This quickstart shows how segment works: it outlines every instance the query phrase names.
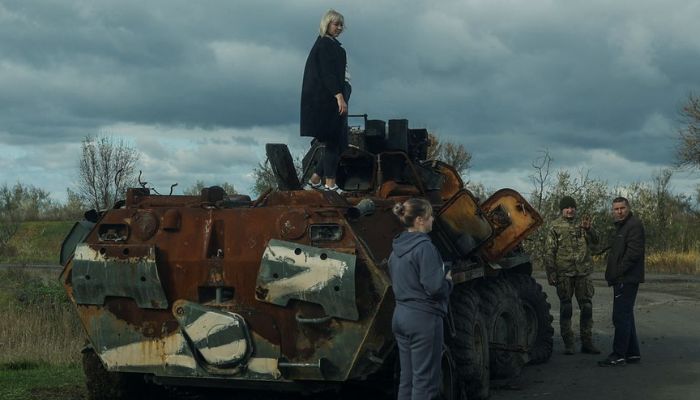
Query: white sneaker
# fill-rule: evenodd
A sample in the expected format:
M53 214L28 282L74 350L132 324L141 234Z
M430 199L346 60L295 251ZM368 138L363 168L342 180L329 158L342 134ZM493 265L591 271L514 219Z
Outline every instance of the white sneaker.
M331 191L335 192L340 195L341 194L346 193L336 185L332 186L334 187L329 187L324 185L324 190L327 191Z
M324 190L325 186L321 182L317 183L316 184L310 181L308 181L303 187L304 190Z

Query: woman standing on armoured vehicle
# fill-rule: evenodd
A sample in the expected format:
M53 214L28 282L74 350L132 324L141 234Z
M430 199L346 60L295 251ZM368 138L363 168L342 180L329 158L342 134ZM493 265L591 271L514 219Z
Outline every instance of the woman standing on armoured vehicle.
M336 173L340 154L347 145L347 133L345 127L345 119L347 115L350 90L346 53L337 39L344 29L344 17L335 10L329 10L322 18L320 24L320 33L307 58L304 73L301 98L300 129L301 136L313 137L325 145L323 155L305 189L324 189L342 193L336 183ZM321 181L325 175L325 188Z
M433 399L437 397L443 342L443 319L447 314L449 298L453 285L450 271L446 271L440 254L427 235L432 229L433 219L432 208L428 200L413 198L394 206L393 211L407 229L394 238L392 250L388 263L396 303L392 323L392 328L398 345L401 369L398 396L399 400Z

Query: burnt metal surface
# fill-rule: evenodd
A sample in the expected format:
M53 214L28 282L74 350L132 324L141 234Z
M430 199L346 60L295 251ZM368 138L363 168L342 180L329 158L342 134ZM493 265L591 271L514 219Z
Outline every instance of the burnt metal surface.
M324 249L274 239L269 242L263 255L256 284L256 295L259 300L286 307L289 300L294 299L320 304L329 316L352 320L358 320L358 314L355 297L355 256L328 249Z
M158 228L159 222L158 218L151 212L147 211L138 211L132 218L131 224L135 238L141 241L145 241L151 238L156 232Z
M306 233L307 225L307 221L310 216L304 209L300 210L291 210L281 215L280 216L277 221L277 230L284 239L298 239Z
M442 208L438 214L437 219L440 225L447 234L451 237L457 248L465 257L468 256L478 249L481 245L491 238L493 231L492 226L482 213L475 198L467 190L461 190L450 199Z
M79 315L85 327L91 344L109 371L144 372L161 375L197 376L197 362L184 336L177 330L166 334L148 337L140 330L125 320L118 318L110 312L98 306L78 306Z
M542 224L543 220L539 214L517 191L505 188L498 191L486 200L481 206L486 213L494 218L493 225L498 227L499 231L495 237L483 248L483 253L486 259L490 261L497 261L514 248L532 231ZM509 219L510 224L504 226Z
M393 206L398 200L388 200L374 199L375 211L372 216L362 216L349 222L353 229L358 241L365 247L368 252L370 257L375 264L385 266L391 251L392 239L403 230L397 218L393 214L391 210Z
M168 307L168 302L162 287L155 260L155 247L148 246L144 255L138 255L123 259L109 257L104 246L97 251L87 244L84 243L77 245L73 261L72 281L73 287L73 294L77 304L86 304L103 305L106 297L111 296L132 298L142 308L164 309Z
M439 193L442 201L446 201L450 199L461 190L464 189L464 185L463 181L455 169L451 165L436 160L425 163L424 165L431 167L441 174L443 178Z
M219 305L215 295L204 296L205 305L236 313L244 317L254 340L255 352L249 362L259 371L268 371L264 380L281 375L275 364L279 358L295 363L314 363L322 358L328 360L324 379L335 381L345 380L354 361L353 349L358 347L368 328L366 320L373 312L374 306L382 301L377 286L386 288L386 280L375 275L384 273L375 268L370 272L365 260L351 281L353 285L359 282L351 302L357 312L338 313L358 321L348 325L332 321L321 324L305 324L299 322L300 317L310 319L322 317L327 314L320 305L293 299L284 307L255 300L255 287L263 253L271 237L284 238L301 235L295 241L312 246L308 229L296 229L285 223L290 220L295 227L295 217L289 218L290 211L308 224L328 225L342 223L343 233L340 240L320 243L316 245L335 251L341 248L346 255L357 251L357 241L351 228L345 224L345 212L354 205L339 197L339 206L332 206L321 193L303 192L277 192L270 196L281 205L268 205L251 208L218 209L214 207L190 206L188 197L177 209L177 224L159 224L159 230L145 244L157 244L158 269L163 289L168 298L199 302L201 293L216 293L217 288L227 289ZM177 332L178 323L167 309L158 314L139 307L131 299L110 298L102 309L121 321L128 321L129 329L138 332L139 338L129 341L154 343ZM136 247L130 243L102 243L94 230L86 239L112 257L123 257L124 249L136 253ZM131 223L133 209L110 210L100 222L106 224ZM307 376L308 369L287 366L281 379ZM103 339L102 328L97 331L88 331L88 337L100 337L106 348L122 347L125 343ZM137 372L145 361L134 358L119 370ZM149 207L148 211L162 219L173 208ZM230 375L238 379L249 379L253 373L250 365L245 365L246 372ZM164 203L141 196L139 206ZM271 349L266 356L259 356L262 341L267 343L266 348ZM288 207L289 202L308 202L304 207ZM281 226L289 227L285 234L277 229ZM71 290L70 280L66 279L67 290ZM346 343L337 349L336 343Z
M243 317L238 314L200 305L196 303L178 299L173 305L173 314L180 324L182 330L207 365L221 368L228 367L234 367L243 362L251 355L253 349L247 326Z

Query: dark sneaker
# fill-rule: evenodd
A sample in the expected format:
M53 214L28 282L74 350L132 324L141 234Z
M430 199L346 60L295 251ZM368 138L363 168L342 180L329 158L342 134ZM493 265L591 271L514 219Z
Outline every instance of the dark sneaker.
M598 365L602 367L619 366L623 366L627 363L626 362L625 358L613 354L609 356L605 359L598 362Z
M332 191L340 195L341 194L346 193L336 185L335 185L332 187L324 186L324 190L327 191Z
M321 182L317 183L314 183L310 181L308 181L303 187L304 190L323 190L324 186Z
M587 354L600 354L601 352L600 350L591 343L586 343L581 346L581 352Z
M626 362L629 364L637 364L641 362L641 356L637 356L639 355L635 356L627 356L626 358Z

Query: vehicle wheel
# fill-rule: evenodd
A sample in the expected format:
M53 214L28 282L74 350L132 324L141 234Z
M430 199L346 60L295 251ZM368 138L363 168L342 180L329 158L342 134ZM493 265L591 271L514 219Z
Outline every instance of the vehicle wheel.
M443 349L441 359L441 370L440 379L439 398L442 400L468 400L462 383L458 377L455 361L448 346L443 346Z
M89 400L113 400L140 399L144 394L145 382L142 375L138 374L130 374L107 371L93 349L84 349L82 355L82 360L83 368L86 378L86 384Z
M549 360L552 354L554 329L552 325L553 318L550 312L551 307L547 300L547 295L543 291L541 286L530 276L516 273L508 275L508 280L515 289L518 294L523 305L527 325L526 338L526 345L529 350L530 364L536 364L543 363Z
M490 361L488 341L489 341L485 322L479 310L479 295L472 286L463 284L455 287L452 294L450 304L456 333L456 337L449 340L459 379L469 399L485 399L489 396L490 378L489 366Z
M480 295L480 310L485 320L489 339L490 369L492 378L509 378L519 375L525 362L525 358L522 352L525 347L526 324L522 305L515 289L505 279L499 278L485 279L477 288Z

